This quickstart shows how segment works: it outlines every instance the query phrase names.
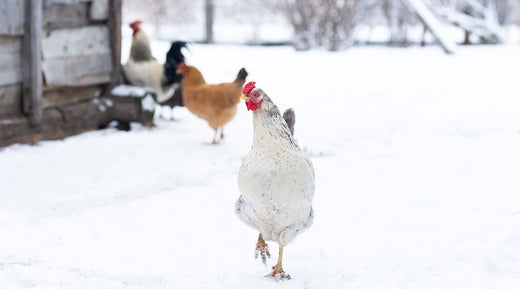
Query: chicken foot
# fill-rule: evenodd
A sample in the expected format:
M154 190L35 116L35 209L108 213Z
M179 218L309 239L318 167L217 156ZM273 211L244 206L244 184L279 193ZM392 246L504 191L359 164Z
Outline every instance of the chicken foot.
M289 274L285 273L282 267L282 266L283 247L279 246L279 254L277 263L273 268L273 272L272 272L265 276L274 278L277 282L281 280L290 280L291 278Z
M259 255L261 256L263 264L266 265L266 263L267 257L271 257L270 253L268 249L268 245L266 244L264 239L263 239L261 234L259 234L258 240L256 246L255 255L255 259L257 259Z

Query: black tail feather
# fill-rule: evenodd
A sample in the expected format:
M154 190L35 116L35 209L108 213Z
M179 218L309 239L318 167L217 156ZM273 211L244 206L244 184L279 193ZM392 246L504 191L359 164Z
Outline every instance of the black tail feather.
M286 109L283 114L283 117L287 124L291 132L291 135L295 136L294 135L295 116L294 110L292 108Z
M248 73L245 68L241 68L237 75L237 76L234 82L237 83L241 86L244 84L248 75Z

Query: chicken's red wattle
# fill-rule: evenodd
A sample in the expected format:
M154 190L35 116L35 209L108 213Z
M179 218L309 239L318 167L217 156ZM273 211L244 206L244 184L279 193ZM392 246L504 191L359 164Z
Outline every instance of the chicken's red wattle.
M261 102L260 100L260 103L257 103L251 100L249 100L245 102L246 104L246 106L249 112L249 110L253 111L257 110Z

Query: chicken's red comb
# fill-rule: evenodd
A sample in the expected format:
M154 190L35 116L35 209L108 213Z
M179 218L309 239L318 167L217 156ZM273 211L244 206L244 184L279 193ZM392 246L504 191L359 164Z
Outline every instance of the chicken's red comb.
M253 88L254 90L256 82L252 81L248 83L243 87L243 94L245 94L246 95L250 93Z
M141 24L142 24L142 21L141 20L137 20L132 22L128 25L133 29L134 29Z

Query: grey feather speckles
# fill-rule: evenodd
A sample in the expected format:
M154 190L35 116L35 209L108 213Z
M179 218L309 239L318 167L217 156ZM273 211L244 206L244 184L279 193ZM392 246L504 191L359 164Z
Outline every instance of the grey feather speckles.
M242 196L240 196L235 205L235 212L236 214L240 214L242 210L242 207L244 203Z
M294 136L295 117L294 109L290 108L286 110L285 110L283 114L283 117L288 126L289 130L291 131L291 135Z

